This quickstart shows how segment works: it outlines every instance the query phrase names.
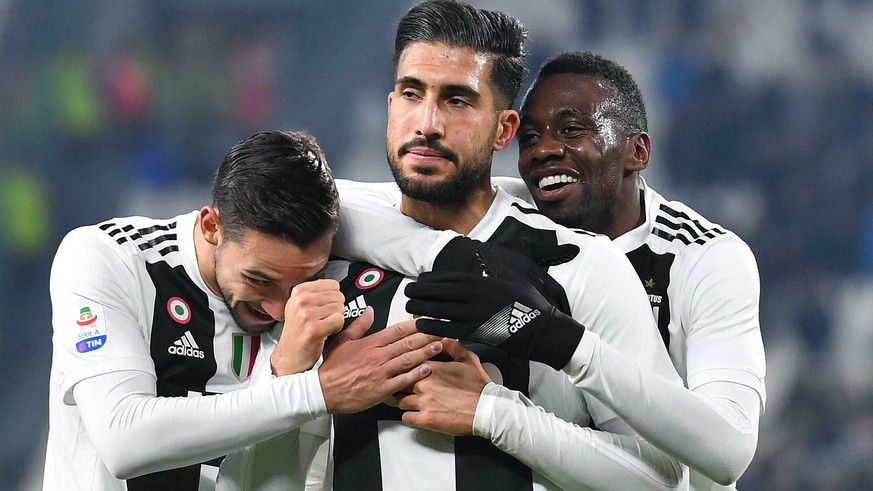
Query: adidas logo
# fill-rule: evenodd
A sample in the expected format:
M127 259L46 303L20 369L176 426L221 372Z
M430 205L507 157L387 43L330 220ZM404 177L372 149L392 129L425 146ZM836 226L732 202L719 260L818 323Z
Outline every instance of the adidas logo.
M344 312L344 319L355 318L359 316L363 313L367 306L363 295L359 295L359 296L349 302L345 305Z
M204 351L200 350L190 331L186 331L179 340L175 341L174 344L168 347L168 351L170 354L203 359L205 355Z
M510 313L509 324L509 332L514 334L542 313L537 309L531 309L517 302L515 302Z

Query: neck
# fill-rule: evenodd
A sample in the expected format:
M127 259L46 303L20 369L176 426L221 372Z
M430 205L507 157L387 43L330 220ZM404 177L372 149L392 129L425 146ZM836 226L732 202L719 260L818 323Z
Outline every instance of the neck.
M478 188L471 193L464 202L455 204L435 204L402 196L400 207L402 213L421 223L438 230L451 230L466 235L480 222L487 212L494 200L496 192L488 180L484 187Z
M604 233L612 240L613 240L635 228L645 221L645 212L642 197L642 189L639 184L638 176L635 172L632 176L624 179L622 186L620 202L617 207L617 211L610 225Z

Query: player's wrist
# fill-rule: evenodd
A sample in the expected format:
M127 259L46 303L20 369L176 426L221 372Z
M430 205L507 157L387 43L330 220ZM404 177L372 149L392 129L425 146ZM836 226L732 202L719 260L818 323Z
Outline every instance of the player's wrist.
M532 341L531 352L531 359L547 364L556 370L562 370L569 362L582 339L586 329L583 325L571 317L552 307L546 323L538 334L537 338Z

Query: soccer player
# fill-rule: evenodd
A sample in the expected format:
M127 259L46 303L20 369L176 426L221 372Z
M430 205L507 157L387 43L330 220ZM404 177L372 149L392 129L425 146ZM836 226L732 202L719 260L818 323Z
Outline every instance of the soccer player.
M688 390L677 392L644 374L641 383L625 369L603 369L603 388L596 388L596 395L650 442L690 466L690 488L697 490L731 489L752 460L756 447L760 416L765 404L765 359L759 324L759 278L753 253L738 236L701 216L682 202L667 200L646 184L640 173L648 165L651 149L642 94L628 71L613 61L590 52L568 52L552 58L543 65L523 102L518 136L520 174L524 179L494 178L501 187L535 201L539 210L563 225L605 234L626 253L644 286L665 345ZM459 279L433 283L429 288L438 289L440 302L454 302L451 308L432 306L419 312L458 321L461 311L476 309L482 302L463 289L463 282L477 281L492 294L506 292L505 303L514 300L511 292L492 279ZM408 250L422 250L421 243L443 245L446 240L438 237L420 238L403 231ZM640 384L639 390L618 390Z
M734 233L704 218L682 202L667 200L648 185L639 173L648 166L651 148L642 93L628 71L617 63L591 52L568 52L546 61L524 100L517 139L519 147L519 171L539 210L563 225L608 235L626 254L644 285L661 334L676 368L690 390L681 397L666 397L654 392L648 396L663 398L652 403L664 408L638 420L625 420L649 440L690 466L692 490L732 489L755 455L760 416L765 404L765 357L759 323L759 278L755 259L749 247ZM647 427L657 425L672 429L660 436Z
M608 409L573 384L566 373L588 373L603 353L620 351L638 363L631 370L650 370L679 390L683 390L669 361L639 282L622 253L605 237L571 231L553 223L533 208L490 185L492 154L510 144L520 120L511 106L523 81L525 29L514 19L501 13L476 9L460 2L437 0L416 5L399 22L395 44L396 80L388 99L387 149L389 164L403 195L396 204L407 218L488 241L494 256L485 254L489 268L516 268L523 277L541 282L542 293L563 309L564 328L545 329L534 309L518 314L518 331L497 348L481 343L443 342L449 361L429 361L431 385L413 384L394 399L357 414L334 416L332 429L321 429L329 437L324 477L313 485L335 490L404 489L680 489L687 484L684 468L636 435ZM410 278L356 263L345 265L341 282L350 318L364 305L375 307L374 336L388 323L411 317L404 309ZM392 231L357 228L351 234L392 257L402 252L404 242L382 240ZM233 458L235 472L277 454L266 445L257 445L248 456ZM465 269L470 256L438 256L435 269ZM244 477L229 480L244 488L264 479ZM425 407L429 396L446 403L441 412ZM525 237L531 253L515 247ZM509 265L514 253L523 257Z
M117 218L73 230L61 242L52 267L50 286L53 309L53 357L50 385L50 421L43 489L98 490L212 490L221 457L245 445L285 433L326 413L363 410L427 374L420 364L443 346L404 324L358 340L372 321L372 311L365 311L359 322L343 331L336 353L316 370L274 379L256 387L246 388L261 336L283 321L287 352L277 369L305 370L317 362L325 338L343 327L343 297L334 279L315 279L327 262L337 222L337 193L327 162L314 139L302 132L261 132L234 146L219 167L213 184L212 205L167 220L138 217ZM344 376L357 370L361 374L352 386ZM364 372L359 369L375 360L381 364Z

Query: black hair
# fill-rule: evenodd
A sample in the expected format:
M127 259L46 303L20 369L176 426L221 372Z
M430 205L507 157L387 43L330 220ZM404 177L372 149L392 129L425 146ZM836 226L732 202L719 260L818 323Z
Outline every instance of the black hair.
M492 60L490 82L498 99L498 108L511 108L519 94L526 68L524 46L527 36L527 30L518 20L502 12L479 9L456 0L428 0L413 7L402 17L397 28L393 61L396 68L403 50L412 43L444 43L453 47L471 48L477 52L488 54Z
M305 132L264 131L257 133L233 146L217 170L212 187L212 204L218 210L223 234L230 240L240 242L247 231L254 230L305 248L328 233L333 234L337 231L338 211L338 194L323 151L313 137Z
M648 132L646 110L642 94L638 86L628 71L616 62L590 51L564 52L547 60L539 70L534 85L540 80L549 76L563 74L578 74L600 79L608 83L616 104L610 112L626 136L636 133Z

